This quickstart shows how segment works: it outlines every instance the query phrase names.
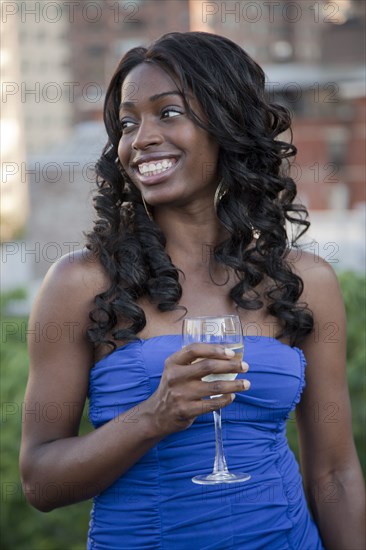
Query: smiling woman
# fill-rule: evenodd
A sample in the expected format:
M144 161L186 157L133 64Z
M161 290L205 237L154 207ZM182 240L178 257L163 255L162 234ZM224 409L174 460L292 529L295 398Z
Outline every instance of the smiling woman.
M259 310L266 304L273 328L264 329L264 334L282 337L294 344L312 330L312 315L298 299L302 291L302 280L289 266L289 244L285 228L286 220L307 230L306 209L293 203L296 192L295 182L285 174L282 161L296 152L296 147L277 138L290 127L289 114L283 107L268 102L264 88L264 72L241 48L225 38L205 33L170 33L148 48L131 49L122 60L113 77L106 96L105 119L109 141L97 166L101 192L95 202L100 218L95 231L89 235L89 247L99 257L104 256L104 268L109 271L108 257L120 257L120 284L125 292L111 299L115 289L98 297L105 313L111 311L111 317L91 328L90 335L96 344L114 345L113 338L106 338L107 332L114 330L116 338L129 339L146 327L146 307L140 309L136 299L148 295L161 311L175 310L183 294L177 267L182 269L186 258L170 261L177 254L177 245L171 249L168 237L186 230L186 222L199 212L200 238L196 241L199 255L203 256L203 246L209 246L216 261L207 266L217 282L223 283L230 270L228 293L236 305L249 310ZM131 223L140 229L117 241L108 237L110 229L126 227ZM131 255L134 259L134 271L124 259ZM174 212L176 223L172 225L167 209ZM256 236L261 235L253 248L253 227ZM119 328L114 321L114 313L120 319ZM201 54L192 58L192 47ZM265 292L257 291L265 283ZM170 316L169 323L180 318Z
M143 199L150 205L160 205L169 204L182 205L195 198L206 196L210 192L212 201L218 184L217 175L218 149L217 141L204 130L196 125L187 115L183 94L177 88L172 78L160 67L150 63L142 63L133 69L125 79L122 87L121 108L120 114L122 134L118 149L118 155L125 173L141 193ZM203 114L196 99L191 98L190 107L202 118ZM124 100L132 88L136 89L133 95L134 102ZM210 172L203 181L201 167L210 167Z
M98 188L94 202L98 217L88 236L86 249L62 258L48 272L29 321L29 329L51 323L73 327L72 340L63 334L58 342L29 338L30 371L25 403L26 411L57 402L61 413L54 422L25 415L20 462L25 493L34 506L44 511L94 497L87 549L254 550L264 548L272 550L360 550L364 548L364 496L362 476L352 437L350 406L345 374L345 314L335 274L327 263L300 251L286 233L286 222L303 234L309 224L305 207L295 204L296 184L287 174L285 163L297 150L279 136L291 127L287 110L267 100L262 69L238 46L226 38L206 33L191 32L166 34L148 48L135 48L126 53L118 66L106 94L104 118L109 138L96 167ZM182 318L189 317L239 317L244 335L244 363L232 351L217 343L192 344L182 348ZM212 460L213 422L208 412L221 410L225 452L232 472L250 472L243 483L210 486L205 492L191 482L192 473L206 474ZM296 405L301 457L301 472L286 440L286 420ZM337 420L329 423L313 421L314 404L323 411L328 403L337 404ZM86 397L89 401L89 416L96 429L87 435L77 435ZM338 327L339 339L326 339L329 325ZM47 490L48 486L57 487L53 497Z

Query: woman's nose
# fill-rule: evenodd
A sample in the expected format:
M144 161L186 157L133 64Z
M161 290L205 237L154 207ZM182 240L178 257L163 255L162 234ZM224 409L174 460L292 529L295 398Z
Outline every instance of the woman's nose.
M141 121L138 130L132 143L132 147L137 150L138 149L143 150L150 146L154 145L158 145L162 143L164 139L159 130L158 126L155 121L145 119Z

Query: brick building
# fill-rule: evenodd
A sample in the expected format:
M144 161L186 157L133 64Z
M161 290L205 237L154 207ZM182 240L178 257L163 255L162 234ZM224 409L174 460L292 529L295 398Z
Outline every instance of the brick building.
M270 2L178 0L140 0L136 2L100 2L100 11L85 11L86 2L78 2L73 11L73 20L69 26L70 43L72 47L71 68L74 80L81 84L75 90L74 117L76 122L100 118L104 91L118 61L129 48L142 44L146 45L165 32L195 30L217 33L228 37L245 48L264 69L267 75L269 89L273 88L276 101L286 104L294 114L294 139L299 151L293 170L301 198L310 209L353 208L365 200L364 180L365 162L362 153L365 92L362 86L365 76L361 69L364 57L362 45L365 26L365 12L363 3L346 0L334 2L305 0L301 2L282 0ZM94 102L82 91L94 88L99 90L99 100Z
M342 209L359 208L365 201L365 159L364 155L365 143L365 69L358 67L322 68L315 66L300 69L297 64L265 66L269 82L268 89L272 99L288 107L293 116L293 141L299 151L290 171L298 186L298 191L303 202L312 210ZM291 75L298 74L296 81Z
M99 0L92 3L99 7L99 11L94 7L94 11L84 9L89 4L85 1L77 2L73 11L73 18L69 26L69 37L72 53L70 64L74 80L80 83L75 89L74 118L76 122L100 117L105 90L118 62L125 52L133 47L141 45L148 45L152 40L169 31L189 32L189 19L188 0L144 0L124 1ZM99 100L94 102L90 100L87 93L88 87L92 89L91 83L96 83L95 90L99 92Z
M315 3L311 0L296 2L285 0L273 2L253 2L229 0L225 2L211 2L190 0L190 29L211 32L226 36L242 46L264 69L267 76L267 87L274 100L287 106L293 114L294 142L298 149L298 154L291 172L297 183L301 200L312 210L356 208L365 201L365 69L365 11L366 3L355 0L343 0L330 2L323 0Z

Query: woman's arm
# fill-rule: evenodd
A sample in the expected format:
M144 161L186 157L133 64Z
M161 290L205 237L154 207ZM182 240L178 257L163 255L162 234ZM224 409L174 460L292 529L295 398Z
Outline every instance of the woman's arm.
M317 257L304 253L295 268L304 280L304 293L302 297L314 313L315 331L307 337L302 347L308 362L306 370L306 387L297 410L297 420L299 432L301 463L305 489L312 512L327 550L365 550L365 495L363 478L352 435L351 412L346 373L346 322L343 301L337 279L333 270L326 262Z
M166 435L189 427L197 415L207 412L208 405L217 409L232 402L231 392L242 391L242 381L203 383L201 377L211 372L240 372L243 367L225 354L224 349L208 346L180 351L168 358L159 387L151 397L134 408L133 415L134 422L130 422L132 411L127 411L87 435L77 436L88 389L89 371L93 364L93 353L86 336L86 328L90 324L88 313L94 308L93 297L109 286L98 263L80 253L61 258L48 272L33 309L28 328L29 337L30 371L24 406L20 466L24 492L30 503L41 511L49 511L55 508L90 498L108 487ZM225 394L223 398L201 402L202 398L218 392ZM198 364L189 365L196 357L212 357Z
M88 312L93 309L93 297L104 289L105 283L99 264L80 252L64 257L51 268L45 279L29 320L28 341L30 360L30 370L23 411L23 423L20 465L24 492L31 504L42 511L48 511L56 507L86 499L97 494L109 485L154 445L160 439L154 432L149 412L142 403L134 415L135 423L128 422L128 412L120 415L117 419L86 435L78 436L79 425L87 394L89 373L93 363L93 352L86 336L86 328L89 323Z

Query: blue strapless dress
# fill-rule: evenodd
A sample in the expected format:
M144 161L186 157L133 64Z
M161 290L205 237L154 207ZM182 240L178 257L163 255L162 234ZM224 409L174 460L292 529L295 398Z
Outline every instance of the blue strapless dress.
M317 528L308 511L298 465L286 440L286 419L299 401L305 384L304 373L306 363L302 351L268 337L245 337L244 357L250 366L249 373L245 375L251 382L250 391L238 393L233 403L222 410L223 442L229 470L250 472L252 478L245 483L208 486L194 484L191 480L193 475L212 472L215 447L213 415L209 413L198 416L190 428L167 437L149 451L128 471L94 499L89 528L88 550L322 550L323 546ZM119 348L95 364L91 371L89 393L89 417L96 429L124 411L132 409L124 421L133 422L137 420L135 407L150 396L158 387L166 358L182 347L181 335L163 335L144 340L139 339Z

